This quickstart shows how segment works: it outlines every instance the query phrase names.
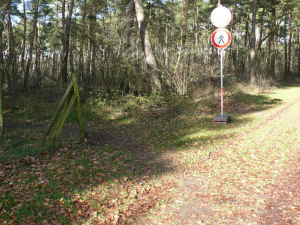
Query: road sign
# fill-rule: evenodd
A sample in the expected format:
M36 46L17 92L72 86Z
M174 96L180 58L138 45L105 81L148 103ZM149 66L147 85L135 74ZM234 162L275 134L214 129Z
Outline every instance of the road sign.
M225 27L230 23L231 19L231 13L229 9L221 5L214 9L211 15L211 21L214 26L219 27Z
M226 48L231 42L231 34L227 29L223 28L219 28L213 32L212 37L211 37L213 45L217 48L222 49Z

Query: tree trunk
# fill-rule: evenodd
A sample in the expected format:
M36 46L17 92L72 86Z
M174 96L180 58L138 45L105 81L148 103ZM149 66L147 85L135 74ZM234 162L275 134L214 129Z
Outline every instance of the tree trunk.
M148 72L150 75L150 82L153 94L162 90L158 72L157 67L156 61L151 47L151 43L148 30L147 27L147 23L145 19L144 12L141 0L134 0L137 20L143 50L145 55L145 59L147 66Z
M274 55L274 78L276 78L276 61L277 63L276 57L278 50L278 45L279 41L278 38L280 34L280 30L278 26L279 22L280 21L276 20L276 25L277 29L275 34L274 37L275 41L274 39L275 43L274 50L275 57ZM275 17L277 18L278 11L278 7L276 8Z
M0 78L0 138L3 134L3 123L2 108L2 88L1 75Z
M287 14L285 15L284 28L284 64L285 62L284 67L284 78L285 80L288 76L288 54L287 39L286 37L287 33ZM287 11L287 6L286 9Z
M250 8L251 0L249 0L247 15L246 24L245 30L245 34L244 45L247 46L248 46L248 42L249 44L248 40L249 26L249 20Z
M3 46L2 37L2 33L4 29L4 25L3 24L6 14L6 13L10 6L10 2L12 1L8 0L7 1L6 6L4 10L2 16L1 14L0 29L0 78L2 77L4 80L4 76L3 59ZM2 82L4 83L3 79Z
M16 86L11 84L14 83L10 81L14 80L14 77L15 76L14 71L15 61L16 57L14 47L15 46L13 32L11 20L10 9L9 7L8 12L8 45L9 49L8 54L7 71L6 76L7 74L7 79L9 86L11 86L15 87Z
M134 26L135 10L135 5L134 0L131 0L130 5L128 16L128 21L127 28L128 26L127 39L127 47L129 50L130 46L130 42L132 34L132 30Z
M32 35L31 33L30 43L29 54L24 77L24 83L23 88L26 89L27 87L28 79L29 75L29 71L31 66L32 57L33 45L35 34L36 27L37 23L38 10L39 4L39 0L36 0L36 5L34 19L33 24Z
M230 50L232 58L234 71L235 76L237 76L238 72L237 65L237 56L236 52L235 37L235 33L236 17L236 13L238 0L236 0L234 9L232 13L232 22L231 31L232 37L231 46Z
M169 21L169 13L167 13L166 27L165 42L165 67L168 68L168 56L169 58L168 53L168 33L169 33L168 29L169 23L168 25Z
M95 39L96 29L95 31L96 25L96 12L94 12L92 11L92 7L90 6L90 40L90 44L91 62L91 76L90 81L93 81L95 78L95 54L96 52L95 47L96 47L95 43Z
M195 48L198 49L199 45L199 6L197 3L196 12L196 35Z
M250 53L251 59L251 68L250 83L253 85L257 84L256 83L256 56L255 52L256 32L256 18L257 4L257 0L254 0L253 3L253 8L252 21L252 25L251 42L251 49Z
M26 13L25 0L23 0L23 7L24 19L24 23L23 38L22 46L21 50L22 48L21 59L21 67L22 73L23 73L25 65L23 64L25 64L24 59L25 52L26 36Z
M53 58L52 76L55 77L55 76L57 72L57 64L56 59L57 43L57 36L58 20L58 0L57 0L56 5L57 9L56 14L56 20L55 35L54 47Z
M39 87L41 84L41 77L40 60L40 37L39 30L39 26L38 24L36 31L36 44L35 42L36 46L36 69L37 81L36 83Z
M257 48L258 50L258 57L261 57L261 47L263 40L262 42L263 32L264 21L265 23L264 18L266 6L265 8L264 6L261 19L260 28L259 40Z
M180 56L179 58L180 62L179 81L178 83L179 87L179 94L183 95L186 94L186 73L184 65L185 65L186 57L185 48L187 36L187 20L188 12L189 0L185 0L185 3L183 13L183 19L182 34L181 43Z
M71 74L74 74L75 70L74 72L74 65L73 60L75 57L74 58L73 46L75 46L74 43L72 36L72 29L70 29L70 40L69 51L70 57L68 57L69 59L69 63ZM72 43L73 40L73 45Z
M297 37L298 41L297 39L298 49L298 78L300 75L300 35L299 31L300 33L299 25L300 27L299 23L300 23L299 17L298 15L298 20L297 33Z
M288 52L288 67L287 76L290 76L291 70L291 64L292 60L291 60L292 44L292 17L290 13L289 16L289 37Z
M82 82L84 79L84 60L83 53L84 45L85 25L86 9L86 0L84 0L84 8L82 18L82 25L83 23L81 33L80 52L80 61L79 59L80 65L80 77Z
M73 8L74 4L74 0L71 0L70 4L69 5L69 11L68 20L66 26L65 38L64 38L65 43L63 44L64 48L62 63L62 69L61 67L62 75L62 83L67 83L68 77L67 69L68 61L69 47L70 33L71 21Z
M65 55L65 0L62 0L62 16L61 20L62 25L61 38L61 76L62 84L67 83L67 68L65 66L65 61L64 63Z
M75 16L74 21L74 28L75 32L74 37L74 44L75 52L74 50L75 65L73 69L72 73L78 74L78 62L77 47L77 15L76 8L77 10L76 3L77 2L74 2L75 6L74 4L74 12ZM79 76L77 74L77 81Z
M273 23L273 29L272 33L270 37L271 45L271 64L270 77L274 79L275 77L275 50L276 52L275 39L276 35L275 35L277 30L276 17L276 0L274 0L274 5L271 10Z
M3 63L3 49L2 36L2 32L4 28L2 27L4 27L2 22L0 22L0 80L3 76L4 78ZM1 86L0 88L1 90Z

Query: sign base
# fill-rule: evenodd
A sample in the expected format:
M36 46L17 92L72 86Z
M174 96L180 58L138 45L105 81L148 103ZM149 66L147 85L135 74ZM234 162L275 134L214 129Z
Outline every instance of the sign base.
M231 122L231 119L229 115L225 115L221 116L222 115L218 115L216 116L215 116L213 120L214 124L227 124Z

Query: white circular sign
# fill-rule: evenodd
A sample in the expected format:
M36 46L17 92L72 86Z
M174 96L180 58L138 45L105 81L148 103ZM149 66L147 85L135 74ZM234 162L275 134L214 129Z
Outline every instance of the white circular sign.
M229 9L220 5L216 8L214 9L211 15L211 21L214 26L219 27L224 27L228 25L230 23L231 19L231 13Z
M217 48L223 49L227 47L231 42L231 34L227 29L223 28L219 28L213 32L212 37L211 37L213 45Z

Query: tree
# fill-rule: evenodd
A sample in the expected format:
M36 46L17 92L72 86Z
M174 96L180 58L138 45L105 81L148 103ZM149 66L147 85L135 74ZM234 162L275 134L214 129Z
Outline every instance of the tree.
M152 94L162 90L161 83L158 74L158 70L154 54L152 50L150 38L148 29L147 28L147 23L144 14L144 12L141 0L134 0L135 4L135 8L138 26L139 31L142 44L142 47L145 55L145 59L147 66L148 72L150 76L150 81L152 90Z
M255 54L256 47L255 49L256 41L256 18L257 4L257 0L253 0L253 6L252 23L251 41L251 49L250 53L251 57L251 68L250 81L252 85L255 85L256 83L256 52Z
M68 58L69 52L69 48L70 32L72 15L74 3L74 0L71 0L70 4L69 5L69 9L68 20L67 20L65 36L66 37L62 38L62 46L63 51L62 54L61 73L62 79L62 83L67 83L68 74L67 71ZM63 28L62 30L64 30ZM64 0L63 1L64 3ZM64 9L64 6L63 7Z
M33 44L35 36L36 27L37 23L38 12L39 4L39 0L36 0L35 14L34 17L33 26L30 41L29 56L27 62L26 69L24 77L24 83L23 88L26 89L27 87L29 75L29 72L31 64L32 58Z

